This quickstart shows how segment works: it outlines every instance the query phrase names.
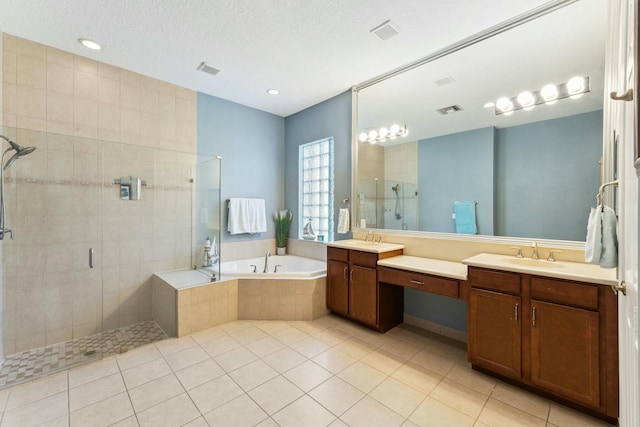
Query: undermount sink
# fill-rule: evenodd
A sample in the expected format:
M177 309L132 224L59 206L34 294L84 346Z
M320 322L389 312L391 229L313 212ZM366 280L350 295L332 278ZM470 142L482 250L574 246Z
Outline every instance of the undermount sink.
M537 260L526 258L503 258L502 261L509 264L519 265L531 267L550 269L564 268L563 264L555 262L543 260Z

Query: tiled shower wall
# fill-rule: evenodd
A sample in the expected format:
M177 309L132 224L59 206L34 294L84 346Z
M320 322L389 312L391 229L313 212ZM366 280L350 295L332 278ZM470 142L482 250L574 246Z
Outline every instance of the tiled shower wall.
M36 43L3 34L3 125L40 132L18 132L16 139L19 144L38 146L34 153L18 161L6 173L7 224L15 231L16 239L3 241L3 333L4 353L8 354L98 332L104 315L104 330L151 319L151 276L152 272L191 267L193 182L196 146L196 92ZM147 181L140 201L121 201L114 179L131 174ZM88 247L96 248L96 267L88 269Z

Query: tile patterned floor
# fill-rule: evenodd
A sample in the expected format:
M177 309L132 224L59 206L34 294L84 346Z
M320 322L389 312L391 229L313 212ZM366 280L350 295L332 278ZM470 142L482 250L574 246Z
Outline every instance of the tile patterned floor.
M107 331L103 333L75 339L61 343L38 348L7 356L3 362L0 371L0 388L11 386L36 379L80 364L97 360L167 338L163 330L153 320Z
M0 427L50 426L85 427L97 426L140 427L186 426L190 427L273 426L389 427L442 426L607 426L601 422L471 370L462 345L408 326L400 326L382 335L332 316L308 322L260 321L235 321L178 339L169 339L28 383L0 391Z

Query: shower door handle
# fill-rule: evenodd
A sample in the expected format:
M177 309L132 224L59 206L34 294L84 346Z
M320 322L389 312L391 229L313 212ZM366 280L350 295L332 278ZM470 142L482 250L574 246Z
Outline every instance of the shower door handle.
M89 248L89 268L93 268L93 258L94 252L93 248Z

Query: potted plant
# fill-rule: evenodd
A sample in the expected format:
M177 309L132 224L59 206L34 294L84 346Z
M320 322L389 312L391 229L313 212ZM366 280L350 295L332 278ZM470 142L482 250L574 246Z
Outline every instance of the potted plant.
M284 209L286 210L278 211L274 212L275 229L276 239L276 255L286 255L286 246L288 235L292 221L293 215L291 211Z

